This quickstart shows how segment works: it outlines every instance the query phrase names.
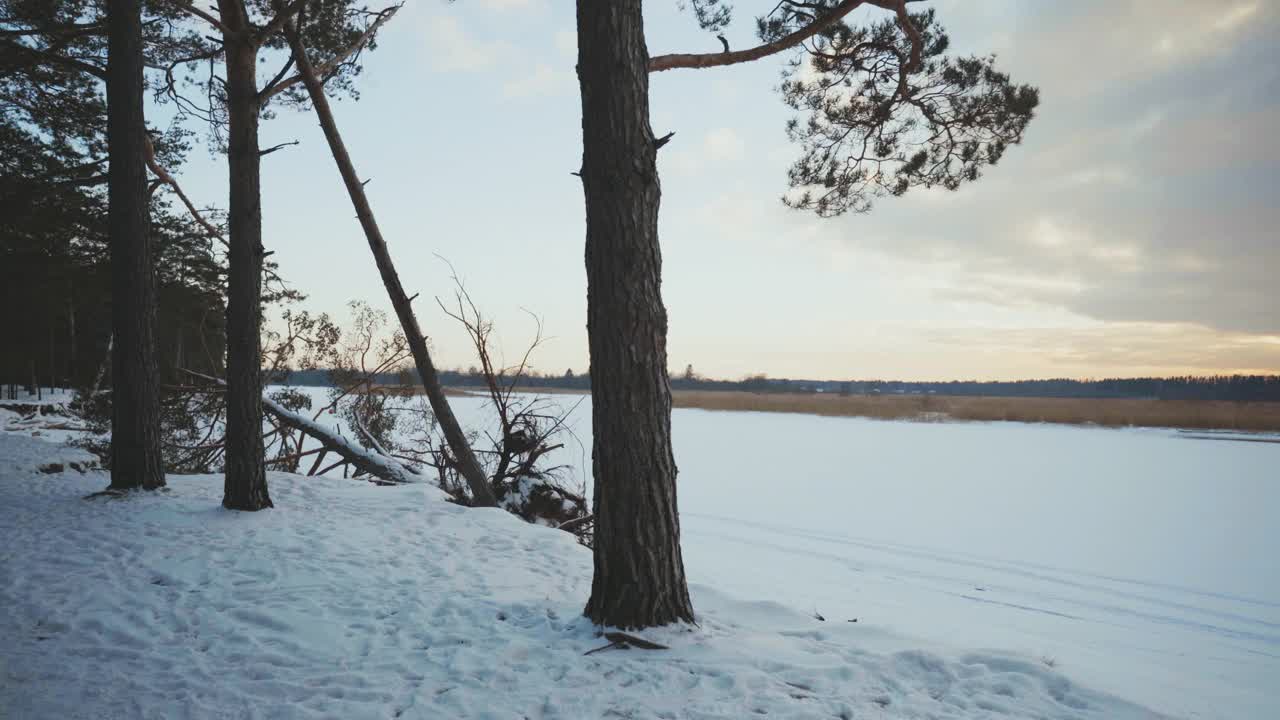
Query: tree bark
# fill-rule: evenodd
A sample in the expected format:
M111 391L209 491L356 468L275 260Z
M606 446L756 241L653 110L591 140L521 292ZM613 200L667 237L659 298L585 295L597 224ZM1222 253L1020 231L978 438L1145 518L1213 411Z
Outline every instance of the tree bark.
M156 299L144 157L145 123L143 108L143 54L140 0L111 0L108 4L108 60L106 90L108 103L109 203L108 218L112 282L113 368L111 489L157 488L165 485L159 422L159 388L154 335Z
M229 177L229 203L228 226L229 260L227 318L227 404L224 508L253 511L273 506L266 485L262 432L261 311L261 282L263 258L258 127L260 113L256 77L257 46L241 0L219 0L221 19L227 30L224 35L227 81Z
M320 81L307 55L291 18L284 26L299 73L307 90L374 257L383 282L403 330L434 414L459 465L459 470L471 490L474 505L493 506L497 503L486 477L445 395L409 298L404 290L361 183L340 134Z
M660 195L654 135L649 124L648 62L640 0L577 0L578 72L582 101L584 154L581 174L585 197L587 224L585 257L588 283L588 323L593 413L594 534L594 574L592 592L584 612L594 623L625 628L638 628L694 619L680 551L675 466L670 433L671 402L666 350L667 317L660 293L661 259L657 228Z

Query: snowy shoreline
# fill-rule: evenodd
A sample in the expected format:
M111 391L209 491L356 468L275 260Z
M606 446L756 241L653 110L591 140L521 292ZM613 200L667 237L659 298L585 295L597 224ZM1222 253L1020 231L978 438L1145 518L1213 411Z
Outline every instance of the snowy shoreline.
M1280 704L1271 679L1280 668L1280 604L1274 565L1265 564L1277 530L1266 520L1280 495L1268 478L1279 448L1263 443L1188 443L1170 433L1033 426L898 423L854 419L677 410L674 414L685 559L701 627L645 633L673 650L582 653L605 644L579 615L590 586L590 555L566 533L530 526L499 511L458 509L429 486L381 488L338 478L269 475L276 509L247 516L220 509L220 476L171 476L167 492L121 500L81 500L108 483L104 473L40 473L41 464L85 459L82 452L19 433L0 433L0 606L0 704L21 717L602 717L740 718L762 710L780 717L1100 717L1271 718ZM482 423L483 399L454 399L464 424ZM589 406L571 420L589 449ZM781 444L742 444L751 437L791 438ZM583 465L575 444L560 461Z
M33 446L40 441L4 434L3 528L7 551L2 573L3 683L0 700L12 717L424 717L742 717L755 714L789 717L987 717L1004 714L1058 718L1146 718L1155 714L1079 686L1035 660L984 652L952 657L925 650L878 654L858 647L882 632L866 626L818 622L771 603L744 603L706 587L694 587L702 626L660 629L645 634L673 647L667 651L612 651L582 656L603 643L579 611L590 581L590 555L565 533L526 524L499 511L460 509L428 487L380 488L332 479L271 474L277 509L247 516L218 508L219 477L172 475L168 491L118 500L83 501L106 477L96 473L39 477L14 457L58 457L59 449Z

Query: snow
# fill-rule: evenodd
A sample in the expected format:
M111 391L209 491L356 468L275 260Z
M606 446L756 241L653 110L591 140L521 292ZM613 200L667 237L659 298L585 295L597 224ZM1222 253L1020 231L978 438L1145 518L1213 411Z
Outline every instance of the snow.
M1280 444L1192 439L1171 430L1116 430L1016 423L901 423L794 415L676 411L674 419L685 555L689 575L736 595L767 597L797 609L815 609L829 618L857 617L898 634L935 639L955 648L998 647L1049 660L1074 679L1179 717L1280 718L1280 567L1275 557L1280 535L1275 519L1280 506Z
M591 556L565 532L527 524L499 510L457 508L428 484L382 487L335 478L269 474L275 509L249 515L220 509L220 476L170 476L169 490L117 500L80 498L109 482L103 473L40 474L36 467L83 452L0 432L0 705L14 717L420 717L925 718L1272 718L1280 711L1280 576L1275 565L1278 444L1188 439L1173 431L1125 431L1014 424L899 423L789 415L676 410L674 420L686 565L700 625L641 633L672 650L583 652L607 644L579 614L590 588ZM463 425L479 423L484 406L478 397L453 399ZM551 461L586 468L590 454L573 443ZM588 449L590 408L584 402L570 422Z
M10 400L6 391L0 399L0 432L14 433L61 442L83 436L83 422L68 415L67 407L75 397L74 390L43 388L39 395L27 394L25 390L17 391L17 399Z
M582 653L603 643L579 612L590 585L590 555L566 533L523 523L500 510L469 510L448 503L427 485L379 487L334 479L271 474L276 509L250 515L220 509L221 482L217 476L171 476L169 490L117 499L81 499L106 481L104 474L41 476L20 460L9 462L0 488L5 555L0 571L0 627L5 635L0 701L12 717L270 717L274 718L603 717L738 718L753 714L787 717L937 717L1142 718L1150 712L1083 688L1032 659L982 652L952 656L924 650L880 654L862 649L863 640L883 634L870 626L832 623L826 626L775 603L744 602L700 584L693 588L703 624L646 633L673 650ZM31 439L0 436L0 456L33 459ZM51 444L46 459L62 452Z
M66 469L74 462L83 467L90 467L98 464L98 458L86 450L48 442L40 438L20 433L0 432L0 439L4 443L0 452L0 478L7 484L10 477L21 477L52 463L62 464Z

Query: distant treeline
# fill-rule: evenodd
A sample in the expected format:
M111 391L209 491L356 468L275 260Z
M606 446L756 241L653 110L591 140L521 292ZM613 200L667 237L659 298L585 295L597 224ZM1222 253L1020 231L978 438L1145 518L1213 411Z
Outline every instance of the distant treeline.
M1280 401L1280 375L1244 375L1155 378L1123 378L1090 380L1058 379L1008 381L961 381L927 382L872 380L809 380L769 378L761 375L739 380L718 380L702 378L688 372L671 378L672 388L676 390L818 393L853 395L899 394L930 394L954 396L1163 399L1184 400ZM590 390L590 376L569 371L562 375L531 375L521 380L521 387ZM439 373L444 385L455 387L482 387L484 380L478 372L453 370ZM306 370L291 372L284 382L297 385L330 385L327 370ZM378 375L378 382L388 385L417 383L416 371Z

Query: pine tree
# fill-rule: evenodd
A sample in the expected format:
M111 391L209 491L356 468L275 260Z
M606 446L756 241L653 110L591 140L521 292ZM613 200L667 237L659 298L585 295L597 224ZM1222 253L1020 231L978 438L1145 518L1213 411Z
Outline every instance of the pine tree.
M722 37L723 52L648 57L641 0L577 0L578 70L583 112L583 182L587 217L588 326L593 400L593 467L595 486L595 576L585 614L599 624L640 627L693 619L680 552L675 466L670 437L670 388L666 352L667 317L661 296L661 256L656 224L661 194L655 154L671 137L656 138L649 124L648 74L678 68L706 68L752 61L786 51L809 52L807 66L797 56L781 89L785 102L810 116L787 127L803 152L789 173L788 205L827 216L868 210L875 195L901 195L914 187L954 187L977 178L984 166L996 163L1008 145L1018 143L1039 99L1034 87L1013 85L990 58L947 58L947 39L931 13L907 13L907 0L819 0L803 3L783 2L757 21L761 45L733 52ZM694 0L691 5L702 28L719 32L730 22L730 10L718 0ZM849 26L844 18L861 5L877 6L893 14L866 27Z
M171 51L173 67L221 59L226 71L225 86L212 80L194 82L215 105L197 108L173 80L167 85L167 95L185 112L209 120L215 139L225 143L229 166L227 343L226 384L227 402L224 507L251 511L271 507L263 462L261 336L264 257L268 255L262 239L261 158L276 148L261 149L259 142L259 124L269 103L277 97L288 103L303 103L300 75L290 73L293 64L286 53L273 53L280 69L260 88L256 69L265 54L286 48L281 32L286 22L306 12L309 22L303 23L309 46L328 53L336 61L327 69L331 87L353 93L353 77L359 72L358 51L375 45L358 43L372 13L346 0L302 1L218 0L216 12L207 12L188 4L177 8L219 34L214 42L193 30Z

